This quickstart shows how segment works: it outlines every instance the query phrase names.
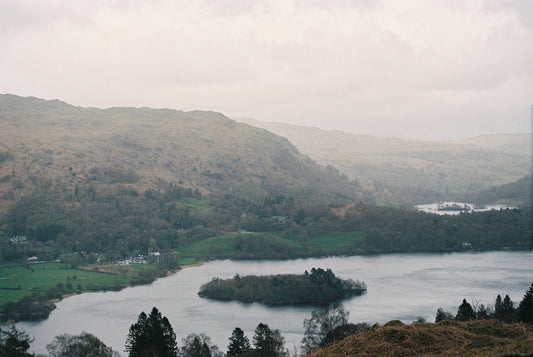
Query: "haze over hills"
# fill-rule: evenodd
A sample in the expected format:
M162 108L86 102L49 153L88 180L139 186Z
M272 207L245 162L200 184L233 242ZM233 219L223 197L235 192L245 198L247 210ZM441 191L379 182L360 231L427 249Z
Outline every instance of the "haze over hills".
M351 134L338 131L327 131L316 128L288 125L280 123L262 122L247 118L236 119L266 129L287 138L303 153L322 164L333 166L349 177L360 181L365 189L373 191L381 203L406 204L422 203L450 199L458 195L475 192L520 180L531 172L530 145L532 134L513 134L491 135L450 142L427 142Z
M0 149L0 203L4 209L20 196L30 191L45 180L58 180L68 185L91 182L100 185L127 184L141 191L156 187L160 181L172 182L203 192L233 193L250 197L272 194L284 194L299 198L315 200L327 197L332 200L355 200L363 194L356 183L349 181L335 170L322 167L303 155L286 139L259 128L236 122L219 113L203 111L184 112L175 110L140 108L115 108L101 109L76 107L57 100L48 101L35 98L24 98L12 95L0 95L0 130L2 137Z

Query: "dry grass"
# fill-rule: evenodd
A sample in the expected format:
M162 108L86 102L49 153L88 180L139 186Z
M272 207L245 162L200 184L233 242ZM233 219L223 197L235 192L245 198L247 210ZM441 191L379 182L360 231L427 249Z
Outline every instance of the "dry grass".
M383 326L375 326L368 331L363 332L350 336L336 344L324 349L319 350L310 355L311 357L362 356L499 356L507 354L533 354L533 325L519 324L508 324L493 320L468 322L453 322L447 321L436 324L428 323L417 323L410 325L405 325L398 321L389 322Z

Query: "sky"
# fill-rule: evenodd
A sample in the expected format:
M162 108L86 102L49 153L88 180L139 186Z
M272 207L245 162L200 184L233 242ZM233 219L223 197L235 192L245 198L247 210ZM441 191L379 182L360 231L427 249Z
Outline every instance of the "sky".
M74 105L104 108L114 106L147 107L217 111L233 118L243 117L371 135L431 140L449 140L494 133L531 133L533 96L533 1L527 0L375 0L293 0L127 1L102 1L0 0L0 93L62 100Z

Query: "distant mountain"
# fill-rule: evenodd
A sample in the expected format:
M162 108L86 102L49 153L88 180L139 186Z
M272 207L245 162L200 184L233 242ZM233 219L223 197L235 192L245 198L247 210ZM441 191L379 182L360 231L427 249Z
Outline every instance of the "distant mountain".
M267 122L260 122L252 119L240 118L238 120L270 131L287 138L303 153L320 163L333 166L349 177L360 181L365 189L372 191L377 197L379 202L387 204L405 204L426 203L475 192L516 181L531 173L530 134L491 135L454 142L425 142L351 134L338 131L327 131L315 128Z
M264 130L234 121L219 113L203 111L186 112L166 109L132 108L112 108L104 109L76 107L60 101L6 95L0 95L0 208L4 209L19 197L30 192L43 181L50 180L63 183L67 189L78 183L90 183L101 186L127 184L141 192L148 188L157 188L159 182L164 181L199 190L203 193L227 193L250 197L259 197L269 194L283 194L307 200L354 200L363 195L361 188L355 182L350 182L333 169L320 166L302 154L286 139Z
M474 137L460 140L452 141L450 143L462 145L470 145L482 147L489 150L493 150L513 154L523 155L525 153L531 153L532 148L532 134L494 134L492 135L487 135Z

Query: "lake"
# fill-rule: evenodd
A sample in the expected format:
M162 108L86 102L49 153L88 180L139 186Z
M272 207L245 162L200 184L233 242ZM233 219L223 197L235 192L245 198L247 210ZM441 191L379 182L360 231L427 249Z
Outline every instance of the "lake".
M292 351L294 345L299 346L303 333L303 320L309 317L314 307L269 307L254 303L225 302L213 301L198 297L197 293L201 285L215 277L230 278L237 274L243 275L254 274L259 275L293 273L299 274L314 267L329 268L339 277L345 279L358 279L366 282L368 289L367 294L344 301L345 310L350 311L350 322L384 323L395 318L408 323L420 317L433 322L437 309L441 307L455 314L463 298L473 303L493 306L497 294L509 294L516 307L533 281L533 254L529 252L486 252L481 253L423 254L402 254L367 256L335 257L278 261L213 261L198 267L188 268L148 285L127 288L119 292L88 293L67 298L57 304L57 308L46 321L17 323L18 327L27 331L35 340L32 345L32 352L45 353L47 344L57 335L65 333L78 334L84 331L92 333L125 357L123 347L130 325L134 323L141 311L149 312L154 305L169 319L176 333L179 347L188 333L206 333L225 353L232 330L237 326L243 329L251 342L255 327L261 321L279 330L285 338L287 347Z

